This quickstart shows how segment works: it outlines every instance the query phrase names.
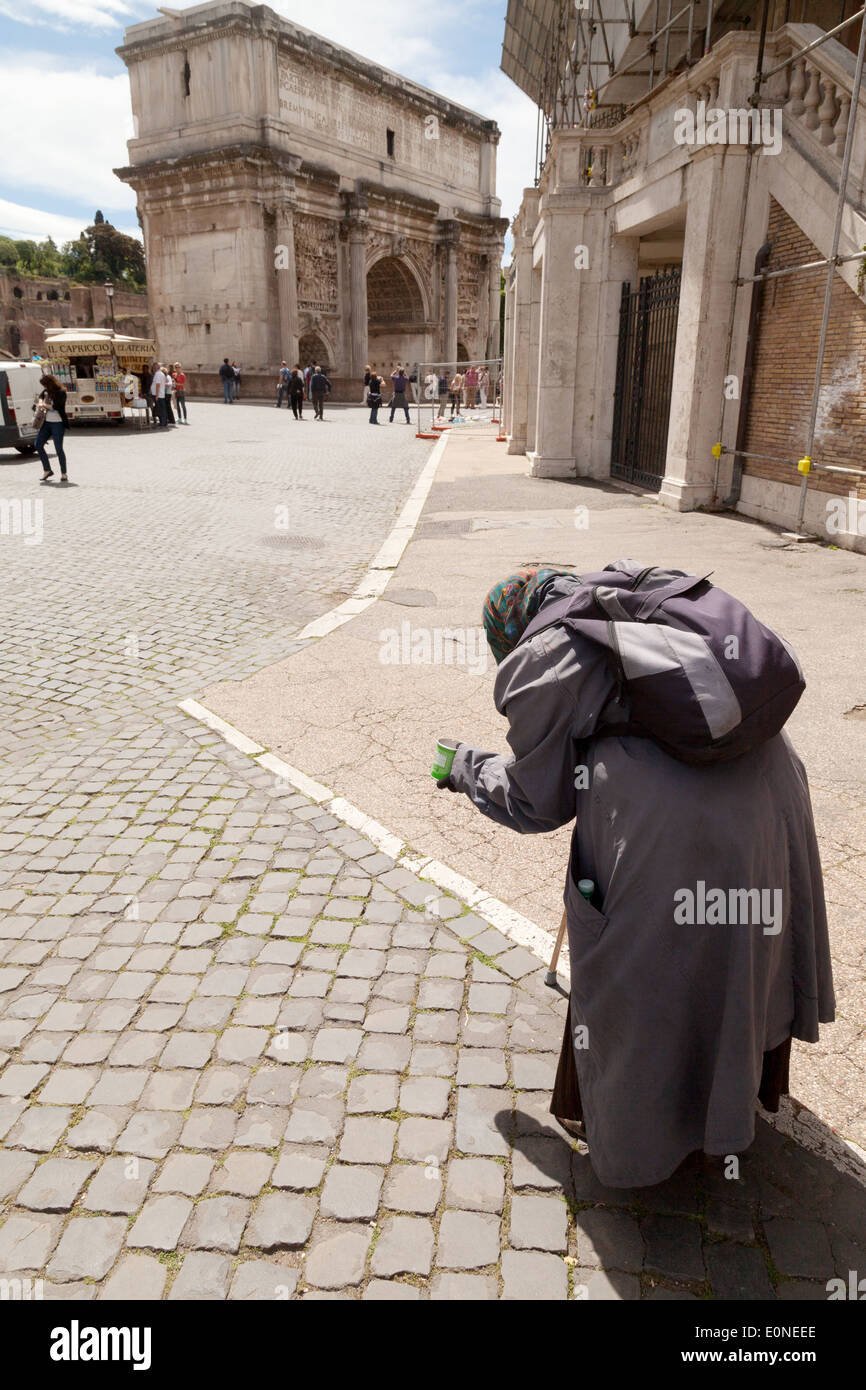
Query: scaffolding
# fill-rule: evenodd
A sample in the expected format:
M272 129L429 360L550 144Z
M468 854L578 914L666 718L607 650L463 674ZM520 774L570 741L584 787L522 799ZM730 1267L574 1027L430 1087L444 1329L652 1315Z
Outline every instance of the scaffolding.
M501 67L538 105L535 183L539 183L548 157L554 129L615 125L633 107L599 100L612 85L627 76L648 78L647 95L674 72L691 67L709 52L716 37L743 18L739 6L706 0L692 0L675 8L676 0L654 0L651 29L643 31L636 22L636 0L621 0L608 6L600 0L509 0ZM839 251L857 123L866 51L866 4L844 19L845 0L841 4L839 22L780 62L764 69L770 0L763 0L756 70L750 104L756 109L769 80L860 22L860 32L836 203L830 255L780 269L738 274L733 287L726 342L727 377L730 373L739 291L744 287L784 276L826 271L824 299L804 446L800 458L785 459L722 444L727 399L722 394L715 457L713 502L732 505L738 500L744 460L754 458L795 466L801 476L795 534L803 534L809 475L813 471L866 479L866 469L812 462L835 277L842 265L856 260L866 265L865 249L843 256ZM643 48L619 67L611 57L609 27L626 25L629 39L646 38ZM740 216L738 251L741 259L756 143L750 143ZM721 457L733 456L730 493L724 500L719 497ZM789 22L791 3L784 6L783 23ZM745 425L744 402L740 400L740 426Z

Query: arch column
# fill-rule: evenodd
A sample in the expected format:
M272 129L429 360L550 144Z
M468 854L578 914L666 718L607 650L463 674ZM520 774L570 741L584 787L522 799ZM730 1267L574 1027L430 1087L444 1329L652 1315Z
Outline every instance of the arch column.
M277 284L280 358L284 354L292 364L298 359L299 320L297 296L297 278L294 233L294 218L295 204L286 200L274 206L275 232L280 259L276 268Z
M444 235L442 241L445 253L445 283L443 341L443 357L448 362L456 362L457 355L458 301L458 250L460 238L460 225L458 221L451 219L442 223Z
M362 376L368 355L368 314L366 272L367 234L367 201L355 194L345 200L347 204L346 218L348 229L350 296L350 368L352 376Z

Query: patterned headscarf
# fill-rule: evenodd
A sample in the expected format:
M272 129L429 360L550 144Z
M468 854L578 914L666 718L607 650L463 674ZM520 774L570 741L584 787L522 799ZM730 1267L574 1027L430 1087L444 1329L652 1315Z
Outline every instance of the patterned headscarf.
M514 573L492 589L487 596L483 610L483 620L488 643L498 664L514 649L526 628L537 612L545 595L542 591L545 581L556 575L574 573L570 570L554 567L526 567Z

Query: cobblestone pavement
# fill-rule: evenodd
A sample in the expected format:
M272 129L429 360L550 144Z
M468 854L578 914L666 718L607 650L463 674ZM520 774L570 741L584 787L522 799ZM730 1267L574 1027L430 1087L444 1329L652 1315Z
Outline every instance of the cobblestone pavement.
M5 762L0 836L0 1279L42 1278L46 1297L82 1299L489 1298L827 1298L826 1280L865 1268L860 1185L764 1124L734 1183L714 1165L687 1168L653 1190L611 1191L597 1185L583 1147L565 1140L546 1111L566 1003L543 985L544 967L451 898L421 881L175 708L211 663L266 661L304 604L330 597L326 572L304 560L273 573L240 543L254 534L253 511L273 509L279 459L250 460L242 492L228 460L168 456L130 489L107 482L98 459L78 465L80 438L72 435L71 467L86 486L56 501L76 506L73 537L46 514L45 539L18 568L8 557L22 537L2 536L3 567L23 596L11 634L37 623L36 657L5 663L5 708L20 698L20 721ZM380 513L365 523L368 548L424 459L396 441L379 446ZM140 632L147 621L153 659L122 666L104 633ZM334 428L351 469L371 471L365 436L347 420ZM360 553L347 503L343 569L331 564L331 583L345 582ZM195 514L211 509L207 544L183 512L192 477ZM59 682L53 645L77 634ZM218 504L203 491L205 475L223 489ZM165 449L191 448L177 430ZM38 574L42 603L25 597Z

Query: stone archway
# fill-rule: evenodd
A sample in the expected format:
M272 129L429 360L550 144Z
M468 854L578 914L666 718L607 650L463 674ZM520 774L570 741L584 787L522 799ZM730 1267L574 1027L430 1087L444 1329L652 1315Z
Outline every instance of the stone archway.
M331 366L329 348L320 335L312 330L301 335L298 346L299 364L303 370L308 365L320 365L327 376Z
M372 366L388 375L397 361L405 365L424 361L428 355L427 327L424 298L421 285L412 266L404 257L387 256L373 263L367 273L368 360Z

